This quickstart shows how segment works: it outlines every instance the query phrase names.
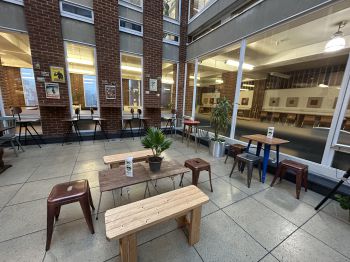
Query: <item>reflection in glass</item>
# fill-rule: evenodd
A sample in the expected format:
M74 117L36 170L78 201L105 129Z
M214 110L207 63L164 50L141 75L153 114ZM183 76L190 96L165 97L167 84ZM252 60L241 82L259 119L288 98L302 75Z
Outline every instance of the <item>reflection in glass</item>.
M171 19L178 20L179 18L179 0L163 0L163 15L166 17L173 18Z
M35 80L34 76L34 72L32 68L21 68L20 70L22 82L23 89L25 101L25 105L28 106L37 106L38 104L38 100L37 96Z
M207 6L207 5L216 0L191 0L190 8L190 17L192 17L194 16Z
M162 117L171 115L171 109L175 109L176 91L176 84L177 68L177 64L175 63L167 62L163 62L162 65L162 77L161 98L161 109Z

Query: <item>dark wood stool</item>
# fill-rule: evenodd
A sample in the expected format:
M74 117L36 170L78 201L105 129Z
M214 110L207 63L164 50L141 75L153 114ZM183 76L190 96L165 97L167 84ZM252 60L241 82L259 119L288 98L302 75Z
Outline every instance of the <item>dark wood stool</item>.
M273 186L278 177L279 177L281 182L284 175L287 171L291 171L296 177L296 198L299 199L302 183L306 192L307 190L308 170L308 166L291 160L284 160L282 161L281 161L278 168L273 180L271 184L271 188Z
M243 145L239 144L231 144L233 145L229 145L228 151L225 161L225 165L229 156L233 156L234 160L238 154L242 154L245 150L247 148Z
M51 240L53 231L54 219L58 220L59 215L61 206L75 202L80 202L81 207L83 211L85 219L92 234L94 234L94 230L91 213L90 206L94 209L90 190L88 180L78 180L65 183L58 184L53 187L49 196L47 200L47 232L46 251L50 249Z
M197 186L200 172L203 171L208 171L209 173L209 178L211 190L212 193L213 191L211 175L211 168L209 163L199 158L195 158L193 159L186 160L184 166L192 170L192 185L193 185ZM180 186L182 186L182 183L184 175L181 176Z
M259 173L259 179L261 183L261 166L260 157L249 153L243 153L236 155L236 157L230 174L230 178L231 177L237 163L240 163L242 166L242 163L247 164L248 167L247 172L247 184L248 188L250 188L252 176L253 176L253 168L256 163L258 165ZM238 164L238 168L241 172L242 173L243 172L243 168Z

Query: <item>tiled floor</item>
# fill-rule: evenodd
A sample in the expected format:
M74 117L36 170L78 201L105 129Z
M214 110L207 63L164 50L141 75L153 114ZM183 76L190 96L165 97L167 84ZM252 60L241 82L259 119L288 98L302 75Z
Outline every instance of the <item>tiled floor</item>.
M143 231L138 234L138 261L177 261L181 262L214 261L350 261L350 224L347 220L348 213L342 210L336 202L329 201L320 212L315 212L314 207L323 197L312 191L302 192L300 201L294 198L295 185L285 181L272 188L268 187L272 177L268 175L266 184L261 184L257 179L257 173L249 190L246 185L246 175L235 172L230 179L229 174L232 164L231 158L225 166L224 159L214 159L210 157L205 147L201 146L197 154L192 145L187 148L178 137L173 139L173 147L164 153L165 159L173 159L183 163L187 158L200 157L210 162L212 167L214 192L211 194L207 172L201 173L199 186L210 198L210 202L204 206L202 213L201 236L199 243L192 247L187 244L185 235L173 220ZM45 252L46 230L46 198L53 185L66 181L85 178L89 180L95 207L99 196L98 171L106 168L102 160L103 155L142 149L140 140L135 138L111 141L84 142L80 145L76 143L62 146L58 144L44 145L41 149L34 146L26 146L26 151L16 158L10 149L6 149L4 161L14 165L0 176L0 261L75 261L119 261L117 241L108 242L105 237L103 212L115 206L142 199L145 185L130 186L130 199L125 195L104 193L98 221L94 220L95 234L90 234L78 203L64 206L54 231L50 252ZM172 181L165 179L158 182L157 189L160 193L172 190ZM192 178L188 174L185 178L185 185L189 185ZM152 194L157 194L153 187Z

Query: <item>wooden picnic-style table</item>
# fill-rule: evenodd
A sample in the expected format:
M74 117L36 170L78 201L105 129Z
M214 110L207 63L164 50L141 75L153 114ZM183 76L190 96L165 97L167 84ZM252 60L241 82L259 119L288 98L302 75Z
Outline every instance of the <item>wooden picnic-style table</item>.
M261 149L263 144L264 144L264 150L263 165L262 180L263 184L265 181L268 162L270 154L271 146L275 146L276 148L276 162L278 167L279 161L279 148L281 144L289 143L290 141L278 138L269 138L265 135L259 134L255 134L253 135L247 135L241 136L244 138L249 140L246 150L246 152L249 152L249 149L253 141L257 142L257 146L256 155L260 156Z

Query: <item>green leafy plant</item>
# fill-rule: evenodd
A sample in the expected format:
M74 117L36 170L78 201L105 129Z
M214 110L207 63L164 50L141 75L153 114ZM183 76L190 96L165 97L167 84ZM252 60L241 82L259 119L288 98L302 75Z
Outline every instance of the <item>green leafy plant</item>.
M338 195L335 195L336 200L338 201L341 207L342 208L346 210L349 210L349 218L348 218L350 222L350 196L345 196L337 194Z
M171 140L166 139L164 133L159 128L151 127L152 128L148 128L146 136L141 141L143 146L148 149L152 149L153 155L155 157L160 157L161 153L166 150L171 146L172 142Z
M230 101L225 97L223 98L218 100L218 104L212 109L211 120L211 125L213 126L214 130L214 138L211 140L218 141L224 141L221 139L219 139L219 133L225 133L229 125L229 112L231 111L232 107Z

